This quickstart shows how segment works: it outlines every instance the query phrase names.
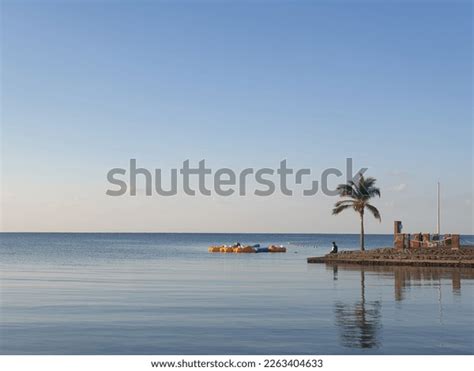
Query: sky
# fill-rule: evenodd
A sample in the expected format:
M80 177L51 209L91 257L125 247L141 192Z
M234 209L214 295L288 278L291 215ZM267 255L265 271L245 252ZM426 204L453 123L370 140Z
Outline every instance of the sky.
M382 197L372 201L382 214L382 223L367 217L366 233L392 233L394 220L403 220L406 232L434 232L436 227L436 182L441 181L441 232L473 234L472 27L472 2L414 1L234 1L108 1L1 1L1 231L114 232L217 232L358 233L360 223L354 211L336 216L330 214L337 197L320 194L285 196L278 192L271 196L189 196L180 191L174 197L145 196L138 185L138 196L107 197L107 172L113 168L128 168L130 158L149 170L179 168L187 158L195 166L203 158L210 169L276 168L284 158L294 169L311 168L317 178L325 168L345 168L345 158L353 158L355 168L366 167L381 189Z

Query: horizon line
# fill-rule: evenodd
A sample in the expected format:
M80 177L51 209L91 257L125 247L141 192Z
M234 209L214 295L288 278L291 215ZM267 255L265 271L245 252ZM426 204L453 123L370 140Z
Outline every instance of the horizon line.
M256 234L262 234L299 235L360 235L360 232L349 232L351 233L343 232L170 232L148 231L0 231L0 234L223 234L221 235L230 234L245 234L249 235ZM366 237L368 235L393 235L393 233L365 233ZM462 233L461 231L460 235L474 235L471 233ZM436 234L435 232L431 233L429 234ZM409 234L416 233L414 232Z

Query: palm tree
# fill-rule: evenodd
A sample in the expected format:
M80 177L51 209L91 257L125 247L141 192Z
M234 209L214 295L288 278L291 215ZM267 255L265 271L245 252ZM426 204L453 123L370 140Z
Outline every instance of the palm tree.
M346 184L340 184L337 188L340 197L349 197L336 203L332 212L335 216L344 210L350 208L359 213L361 230L360 237L360 245L361 251L364 251L364 213L367 208L373 215L373 216L381 222L381 217L378 209L369 203L370 199L376 196L380 196L380 189L375 186L376 179L371 177L365 178L360 173L359 178L356 182L351 180Z

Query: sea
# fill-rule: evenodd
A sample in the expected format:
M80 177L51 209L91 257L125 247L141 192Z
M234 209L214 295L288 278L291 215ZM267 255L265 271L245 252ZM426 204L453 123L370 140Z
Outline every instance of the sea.
M334 240L342 251L358 249L359 236L355 234L199 234L129 233L1 233L0 238L0 354L66 354L241 355L412 354L474 354L474 269L308 264L305 258L327 254ZM230 254L207 252L210 245L237 243L287 246L287 253ZM366 235L367 248L392 246L392 235ZM462 236L463 240L474 240L473 236Z

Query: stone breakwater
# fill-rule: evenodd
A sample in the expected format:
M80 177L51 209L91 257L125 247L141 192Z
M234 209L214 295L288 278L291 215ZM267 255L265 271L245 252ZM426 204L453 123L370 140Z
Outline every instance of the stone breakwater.
M474 246L465 246L458 249L444 248L429 248L407 249L384 248L362 251L344 251L334 254L329 254L319 257L308 257L307 263L346 263L368 265L396 265L419 266L465 267L466 268L474 268Z

